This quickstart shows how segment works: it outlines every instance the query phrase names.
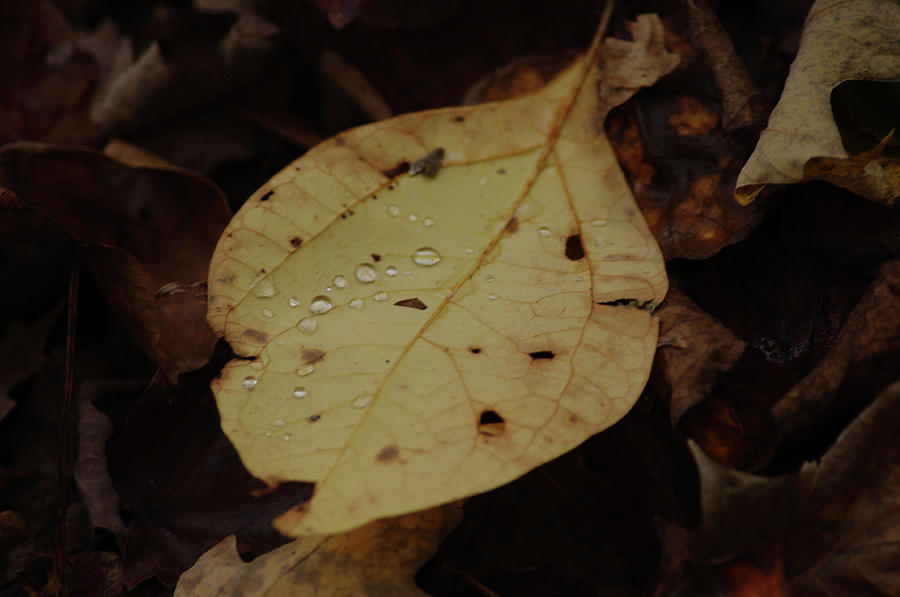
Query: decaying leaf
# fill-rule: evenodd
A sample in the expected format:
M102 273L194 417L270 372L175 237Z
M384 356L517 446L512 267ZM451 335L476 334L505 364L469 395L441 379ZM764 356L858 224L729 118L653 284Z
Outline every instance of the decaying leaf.
M417 570L435 551L443 538L459 520L461 512L454 504L373 522L347 533L329 536L308 536L297 539L250 562L244 562L237 553L234 535L230 536L205 553L192 568L183 574L175 591L176 596L203 597L226 594L241 595L245 597L280 596L291 597L296 596L337 597L343 595L382 595L427 596L414 583L413 578Z
M873 80L890 80L900 75L900 4L892 0L818 0L813 6L807 19L800 47L780 100L770 116L767 128L762 132L759 143L738 178L735 196L742 203L750 203L766 184L805 181L804 168L811 157L849 159L832 115L830 99L832 90L841 82L854 79ZM877 194L865 194L868 198L884 203L896 196L900 189L883 181L880 185L868 180L851 190L862 193L866 189L881 189ZM859 177L866 178L879 177L877 160L872 160L859 169Z
M208 320L242 358L229 362L213 385L224 428L251 473L273 485L289 479L316 482L314 498L275 521L287 534L336 533L378 518L425 508L501 485L571 448L624 416L646 383L656 344L657 322L650 309L628 307L658 304L667 286L662 257L633 199L602 130L596 86L598 40L589 52L538 93L505 102L408 114L346 132L315 148L273 178L248 200L223 234L211 263ZM408 175L409 164L439 148L445 150L442 165L434 177Z

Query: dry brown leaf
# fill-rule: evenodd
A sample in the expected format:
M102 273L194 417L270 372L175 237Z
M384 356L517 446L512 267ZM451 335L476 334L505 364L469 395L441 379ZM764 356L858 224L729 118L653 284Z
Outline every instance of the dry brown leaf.
M635 205L601 128L601 103L595 90L597 42L590 52L539 93L506 102L409 114L344 133L308 152L253 195L225 231L209 272L209 321L243 358L228 364L214 385L223 425L250 472L273 485L291 479L317 482L313 500L278 519L279 529L289 534L339 532L376 518L421 509L498 486L568 450L623 417L643 389L655 349L656 320L649 312L663 298L667 284L661 255ZM655 42L659 21L646 15L635 29L636 42L609 43L618 55L634 56L646 50L670 66L673 60ZM635 84L622 72L610 81L618 91L649 83L659 71L646 59Z
M461 515L460 509L451 505L373 522L347 533L328 536L305 536L248 562L244 562L237 553L235 538L232 534L203 555L194 566L182 575L175 590L175 597L202 597L231 594L247 597L339 597L347 595L372 596L427 596L415 586L413 578L420 566L433 554L444 537L457 523Z
M900 75L900 5L894 0L817 0L808 16L800 47L778 104L773 111L757 146L738 178L735 196L742 203L750 203L766 184L799 182L805 180L804 167L811 158L833 158L845 160L850 157L842 144L840 133L833 119L830 100L832 90L841 82L854 79L871 80L890 80ZM900 192L900 188L882 179L875 187L886 185L888 190L866 197L881 202L887 202ZM860 176L880 178L878 160L872 160L860 170ZM851 189L858 193L874 186L870 183Z

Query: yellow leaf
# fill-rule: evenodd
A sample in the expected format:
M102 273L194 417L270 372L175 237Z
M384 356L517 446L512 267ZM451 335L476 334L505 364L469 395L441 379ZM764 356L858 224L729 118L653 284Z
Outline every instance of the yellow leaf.
M494 488L565 452L623 417L646 384L656 345L657 321L649 311L664 298L667 283L662 256L639 211L603 132L597 95L597 40L590 51L538 93L505 102L412 113L351 130L317 146L273 178L250 198L224 233L211 263L208 320L242 358L229 363L213 386L224 429L251 473L273 485L290 479L316 482L313 500L279 517L275 525L285 534L336 533L381 517L414 511ZM402 173L412 163L422 174Z
M739 175L734 197L743 204L750 203L766 184L799 182L805 180L804 167L811 158L848 158L831 111L831 92L841 82L854 79L873 80L891 80L900 75L900 4L895 0L818 0L811 9L802 35L800 47L783 92L755 149ZM881 167L875 161L870 168L863 167L858 174L867 179L856 186L841 185L855 190L881 187L888 182L872 183L869 179L880 176L871 170ZM878 195L872 199L887 200Z
M329 536L305 536L258 557L251 562L244 562L237 553L235 536L231 535L203 554L195 564L180 577L175 592L175 597L209 597L227 594L245 597L322 597L383 595L426 596L415 584L414 577L419 567L433 555L443 538L458 522L462 512L455 505L441 507L373 522L350 532Z

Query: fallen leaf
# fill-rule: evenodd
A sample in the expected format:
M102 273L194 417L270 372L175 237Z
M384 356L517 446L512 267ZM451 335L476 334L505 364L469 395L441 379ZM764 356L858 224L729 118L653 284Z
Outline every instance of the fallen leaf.
M841 82L853 79L874 80L891 80L900 72L900 4L891 0L817 0L810 10L798 53L780 99L770 116L768 126L761 134L759 143L740 173L734 195L742 203L750 203L766 184L799 182L805 180L804 167L811 158L849 158L832 115L831 92ZM900 190L885 180L889 190L886 194L866 194L867 198L885 203L890 201ZM877 176L878 160L872 160L859 174L863 176ZM858 184L853 191L862 191L864 187Z
M5 145L0 151L0 186L14 192L4 194L2 219L13 228L12 241L18 242L59 232L87 244L83 256L111 304L146 353L174 380L178 374L206 364L216 339L203 318L205 305L188 294L158 299L153 298L160 286L173 281L192 283L204 278L215 241L230 215L223 194L211 181L184 169L147 162L145 155L137 168L128 166L92 149L23 142Z
M900 192L900 158L885 156L883 151L893 132L873 149L847 158L814 157L809 159L804 166L804 178L822 180L847 189L857 194L891 206Z
M660 319L659 351L653 369L659 372L664 385L661 394L668 397L671 420L674 427L689 408L703 401L724 373L728 372L744 351L746 344L730 330L701 309L689 298L676 289L670 288L666 298L657 313Z
M433 555L444 536L453 528L462 514L456 505L446 506L373 522L349 532L330 536L305 536L261 556L248 563L238 557L234 535L228 537L200 557L196 564L182 575L175 590L176 597L203 597L231 593L249 597L273 595L289 597L296 596L337 597L345 595L405 595L426 597L426 593L417 588L413 578L421 565Z
M425 508L493 488L568 450L623 417L643 389L655 349L657 323L649 311L663 298L667 284L662 258L634 203L598 121L596 41L589 53L538 94L506 102L410 114L348 131L318 146L277 175L251 197L223 234L210 268L208 320L242 358L228 363L214 386L223 426L251 473L273 485L292 479L317 482L313 500L278 518L277 527L287 534L336 533L378 518ZM404 175L410 164L438 148L445 150L442 166L434 177ZM400 308L395 301L416 296L428 309Z

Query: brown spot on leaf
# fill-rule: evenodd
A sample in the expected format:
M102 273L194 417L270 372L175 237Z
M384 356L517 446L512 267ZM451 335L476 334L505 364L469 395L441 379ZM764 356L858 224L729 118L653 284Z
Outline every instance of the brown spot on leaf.
M502 416L500 416L495 410L487 410L482 412L479 419L478 428L479 433L491 436L497 436L503 433L505 426L505 422Z
M290 243L293 247L297 247L301 246L303 240L296 236L295 236L290 239Z
M344 146L345 142L343 138L341 137L336 137L334 140L335 145L338 146Z
M399 448L394 444L389 444L391 445L384 446L380 452L375 456L375 461L381 463L388 463L396 460L399 455Z
M584 258L585 254L580 235L576 234L568 237L566 241L565 256L569 259L574 261Z
M258 330L252 329L246 329L241 335L255 342L262 343L266 341L268 337L267 333Z
M537 360L538 359L552 359L555 357L555 353L551 351L547 350L539 351L529 353L529 356L533 359Z
M460 123L465 121L465 117L461 115L458 115L453 117L453 122Z
M506 231L511 234L516 233L519 229L519 222L517 217L513 216L508 222L506 226Z
M402 161L396 165L392 168L387 169L381 172L388 178L393 178L409 171L410 167L410 163L407 161Z
M380 254L378 254L372 253L371 256L374 262L380 262L382 258Z
M326 350L319 349L303 348L301 354L302 359L306 363L315 363L323 360L326 354Z
M427 309L427 305L425 305L419 298L415 297L413 298L405 299L398 301L394 303L395 306L406 307L423 310Z

